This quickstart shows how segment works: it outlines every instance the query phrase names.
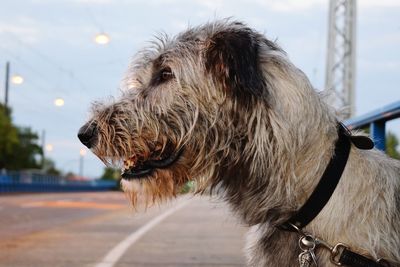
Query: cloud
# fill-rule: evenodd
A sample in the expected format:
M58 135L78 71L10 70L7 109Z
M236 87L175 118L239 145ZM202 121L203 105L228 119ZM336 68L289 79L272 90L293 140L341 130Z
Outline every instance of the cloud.
M400 7L400 1L398 0L362 0L357 2L359 7L362 8L376 8L381 7L385 8L396 7Z
M388 46L396 47L400 47L400 34L397 32L392 32L388 33L375 36L377 38L372 38L369 36L366 38L364 38L362 45L364 49L368 49L372 50L383 49Z
M59 4L60 2L69 3L86 4L97 5L112 4L117 2L118 1L108 0L69 0L66 0L62 1L58 1ZM36 4L52 4L55 2L52 0L31 0L31 3Z
M325 5L327 5L327 1L321 0L310 0L306 1L290 0L271 0L267 1L259 0L254 0L254 3L265 7L272 10L273 11L282 12L286 12L301 11L310 9L318 7Z
M74 0L73 2L85 4L92 4L96 5L101 4L110 4L116 1L108 0Z
M226 0L196 0L195 3L208 9L213 11L218 10L224 7L230 6L256 5L261 6L267 9L274 11L283 12L287 12L303 10L313 8L317 6L326 4L326 0L309 0L305 1L293 0L252 0L248 1L240 0L235 2Z
M329 4L327 0L309 0L305 1L293 0L252 0L252 2L256 4L264 7L273 11L280 12L296 12L308 10L322 7L324 6L328 8ZM361 9L380 8L391 8L400 7L400 0L362 0L357 2L357 8Z
M10 37L5 37L4 35L12 35L19 39L23 39L25 43L31 44L35 44L39 42L41 38L41 34L38 26L35 20L30 18L21 16L16 19L17 21L13 23L5 22L0 20L0 35L3 35L3 40L5 40Z
M392 60L380 61L373 60L359 59L359 63L360 69L367 70L365 71L384 72L397 72L400 68L400 61L396 60Z
M175 19L170 22L171 25L173 30L180 31L187 29L189 25L186 21L182 20Z
M225 5L229 5L232 4L231 2L222 0L196 0L195 2L199 5L203 6L211 10L216 10L221 8Z

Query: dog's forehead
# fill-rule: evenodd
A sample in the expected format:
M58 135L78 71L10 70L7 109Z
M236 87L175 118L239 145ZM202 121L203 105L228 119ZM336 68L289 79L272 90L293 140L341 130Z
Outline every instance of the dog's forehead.
M248 30L247 26L243 23L236 21L222 20L201 25L201 26L189 28L174 36L169 36L165 34L161 34L155 37L150 43L150 45L139 51L132 60L129 68L123 81L123 87L128 89L140 87L150 79L155 66L163 66L164 62L167 65L175 62L179 65L185 58L196 56L201 54L202 49L206 46L214 34L226 31L233 31Z
M176 53L180 53L183 51L193 51L196 46L199 48L217 32L237 30L246 28L245 24L235 21L223 20L209 23L196 27L189 28L172 37L166 34L160 34L150 41L151 45L142 50L134 57L133 61L137 67L145 67L154 63L155 62L160 62L160 58L168 59L170 55L175 56Z

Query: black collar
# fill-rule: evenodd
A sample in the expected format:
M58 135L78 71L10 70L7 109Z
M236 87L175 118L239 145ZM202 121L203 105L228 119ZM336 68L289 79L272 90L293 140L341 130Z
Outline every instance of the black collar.
M341 177L346 165L349 155L352 142L358 149L372 149L374 145L370 138L363 136L352 136L350 131L342 124L338 122L338 138L336 142L334 154L327 166L318 184L311 195L301 208L286 222L279 226L280 229L288 231L296 231L303 228L311 222L319 213L324 207L329 200L335 189Z

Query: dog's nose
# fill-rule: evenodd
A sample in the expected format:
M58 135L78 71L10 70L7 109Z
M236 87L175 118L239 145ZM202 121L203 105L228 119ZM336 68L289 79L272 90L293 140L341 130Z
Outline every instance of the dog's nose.
M89 148L91 148L96 140L97 138L97 126L95 122L91 121L81 127L78 132L78 137L81 142L86 146Z

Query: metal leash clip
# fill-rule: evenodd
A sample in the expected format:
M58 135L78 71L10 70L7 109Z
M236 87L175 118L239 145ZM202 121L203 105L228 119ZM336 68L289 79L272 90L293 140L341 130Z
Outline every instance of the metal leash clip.
M383 267L400 267L400 263L391 261L381 258L377 260L374 260L363 255L352 252L349 246L343 243L338 243L333 246L327 242L312 235L303 231L302 229L297 226L293 224L289 223L289 225L293 230L297 231L300 237L298 243L299 247L302 251L298 257L300 267L317 267L317 258L315 254L315 249L319 247L326 249L330 252L330 261L334 264L338 266L342 266L344 265L349 266L347 261L350 259L353 263L352 262L351 266L376 266L376 264ZM367 265L372 263L375 265Z
M302 251L302 253L300 253L298 258L299 260L300 267L309 267L313 266L317 267L317 259L314 251L316 247L317 243L315 238L311 235L307 234L303 234L299 239L299 244L298 242L299 247Z
M333 264L340 266L344 265L340 262L340 257L342 253L345 249L349 249L349 247L345 244L341 243L337 243L331 250L331 255L330 259Z
M334 246L331 245L325 241L317 238L315 239L318 246L319 245L320 245L330 251L330 261L334 264L338 266L342 266L342 264L339 260L342 252L343 252L344 249L348 249L349 248L346 244L342 243L338 243Z

